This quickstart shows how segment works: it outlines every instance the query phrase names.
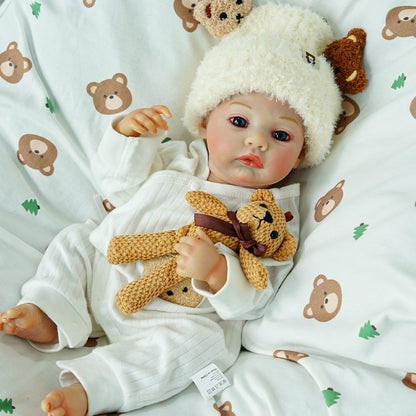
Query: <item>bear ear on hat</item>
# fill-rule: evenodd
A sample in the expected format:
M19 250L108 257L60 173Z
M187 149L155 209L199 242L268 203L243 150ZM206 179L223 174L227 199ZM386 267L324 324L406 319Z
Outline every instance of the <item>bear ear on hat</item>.
M356 94L363 91L366 87L368 82L366 73L363 67L363 54L366 38L366 32L359 28L354 28L349 31L346 37L334 41L326 47L323 54L330 63L333 69L338 87L343 94Z
M236 29L244 19L251 12L251 0L238 0L234 1L224 0L199 0L194 9L193 14L194 19L204 26L213 37L220 38Z

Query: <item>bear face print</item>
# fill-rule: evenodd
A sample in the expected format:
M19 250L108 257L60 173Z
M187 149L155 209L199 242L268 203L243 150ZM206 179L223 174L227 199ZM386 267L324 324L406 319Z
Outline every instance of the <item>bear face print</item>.
M199 294L193 289L192 284L191 278L185 278L158 296L160 298L166 301L188 307L195 308L200 304L203 299L203 296Z
M32 168L40 171L43 175L48 176L52 175L54 172L54 168L53 164L57 157L57 149L53 143L43 137L32 134L26 134L21 137L18 144L17 156L19 161L24 165L27 165Z
M219 412L221 416L236 416L234 412L232 410L232 404L228 401L227 400L224 404L219 407L216 403L213 405L214 409L218 411Z
M318 275L315 279L313 284L314 288L310 296L310 302L304 308L303 314L305 318L309 319L313 318L320 322L327 322L334 318L338 313L341 307L342 301L342 293L340 285L337 281L328 279L323 275Z
M187 32L191 32L195 31L199 24L199 22L194 18L193 13L194 8L198 0L174 0L174 9L176 14L181 18L183 27Z
M96 1L97 0L83 0L83 3L85 7L90 8L94 6Z
M343 197L343 192L342 188L346 180L341 180L338 184L319 199L315 206L315 212L314 217L316 222L320 222L330 214L340 203Z
M358 105L354 100L347 96L343 96L342 109L343 111L340 116L337 122L336 128L334 133L337 135L341 134L349 124L357 118L360 113L360 109Z
M389 40L394 39L397 37L416 37L416 7L412 6L402 6L391 9L388 13L386 17L386 24L382 31L382 35L384 39Z
M5 80L10 83L15 84L19 82L22 78L24 74L29 71L32 67L32 63L29 58L24 57L18 48L18 44L15 42L11 42L8 46L6 50L0 54L0 76Z
M273 356L276 358L283 359L294 362L298 363L301 359L309 357L307 354L300 353L295 351L285 350L278 350L274 351Z
M402 381L405 386L411 389L416 390L416 373L407 373L405 377Z
M415 96L410 105L410 112L412 116L416 119L416 98Z
M99 112L106 115L120 113L129 107L132 101L132 96L129 89L127 87L127 77L123 74L117 72L111 79L107 79L100 82L92 82L88 84L87 89L88 94L93 98L93 102L96 109Z

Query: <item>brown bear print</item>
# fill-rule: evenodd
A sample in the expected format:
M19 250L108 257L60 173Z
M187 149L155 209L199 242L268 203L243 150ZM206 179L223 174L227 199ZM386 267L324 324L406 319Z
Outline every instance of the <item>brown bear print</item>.
M382 31L382 35L384 39L389 40L395 39L397 37L416 37L416 6L402 6L393 8L389 11L386 17L386 24Z
M116 73L111 79L107 79L100 82L92 82L88 84L87 89L88 94L93 98L94 105L97 111L103 114L115 114L125 110L129 107L132 101L132 96L129 89L127 87L127 77L121 73Z
M319 275L314 279L313 290L310 296L310 301L304 308L303 314L305 318L309 319L313 318L320 322L327 322L334 318L338 313L341 307L342 301L342 293L340 285L337 281L328 279L323 275Z
M106 199L102 201L103 206L106 211L109 212L110 212L115 209L115 208L111 202L107 199Z
M298 363L301 359L309 357L307 354L300 353L295 351L285 350L278 350L274 351L273 356L276 358L283 359L294 362Z
M412 116L416 119L416 98L415 96L410 105L410 112Z
M407 373L405 377L402 381L405 386L411 389L416 390L416 373Z
M346 180L341 180L338 184L319 199L315 206L315 212L314 217L316 222L320 222L330 214L340 203L343 198L343 192L342 188Z
M57 157L57 149L54 144L45 138L34 134L27 134L22 136L19 140L17 154L18 159L23 165L27 165L32 168L40 171L43 175L48 176L52 175L54 172L54 163Z
M83 3L85 7L90 8L94 6L96 2L96 0L83 0Z
M199 23L193 16L193 11L196 4L199 0L174 0L174 9L176 14L181 18L183 27L187 32L191 32L195 31L199 24Z
M343 110L337 122L336 128L334 133L337 135L341 134L349 124L357 118L360 112L360 109L358 105L354 100L347 96L343 96L343 100L342 107Z
M15 42L11 42L8 46L6 50L0 54L0 76L5 80L10 83L15 84L19 82L22 78L24 74L29 71L32 67L32 63L29 58L23 57L22 53L18 50L18 44Z
M227 400L224 404L219 407L218 406L216 403L213 405L214 409L218 411L219 412L221 416L236 416L234 412L232 410L232 404L228 401Z

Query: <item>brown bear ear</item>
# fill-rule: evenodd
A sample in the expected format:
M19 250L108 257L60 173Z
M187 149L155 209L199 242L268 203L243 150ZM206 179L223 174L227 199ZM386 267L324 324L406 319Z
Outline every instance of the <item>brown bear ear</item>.
M329 62L334 70L336 83L343 94L356 94L361 92L366 88L368 80L363 65L363 51L366 40L366 32L358 27L350 30L344 38L334 41L325 48L323 54Z
M222 203L219 199L209 194L202 191L190 191L185 194L185 198L188 203L194 208L198 211L204 214L227 217L228 209L226 205Z
M260 201L264 201L274 203L275 201L274 197L271 191L270 191L266 189L258 189L252 194L250 198L250 202Z

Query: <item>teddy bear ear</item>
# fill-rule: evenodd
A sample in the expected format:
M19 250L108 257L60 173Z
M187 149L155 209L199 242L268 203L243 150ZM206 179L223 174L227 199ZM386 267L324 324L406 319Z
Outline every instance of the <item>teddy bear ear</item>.
M293 235L289 233L287 233L283 241L278 250L274 253L273 258L274 259L278 261L282 261L287 260L292 257L295 253L297 248L297 244L295 239Z
M325 48L323 54L333 68L336 82L340 90L344 94L356 94L361 92L366 88L368 80L363 65L363 51L366 40L366 32L360 28L355 28L350 30L344 38L334 41Z
M267 288L268 282L268 272L266 268L259 258L242 247L240 245L240 254L239 252L241 266L245 275L254 288L258 290L263 290Z
M271 203L275 202L274 196L273 196L272 192L266 189L258 189L252 194L250 198L250 202L261 201L271 202Z
M202 191L190 191L185 194L185 198L188 203L194 208L198 211L204 214L227 217L227 213L228 209L226 205L222 203L219 199L209 194Z

